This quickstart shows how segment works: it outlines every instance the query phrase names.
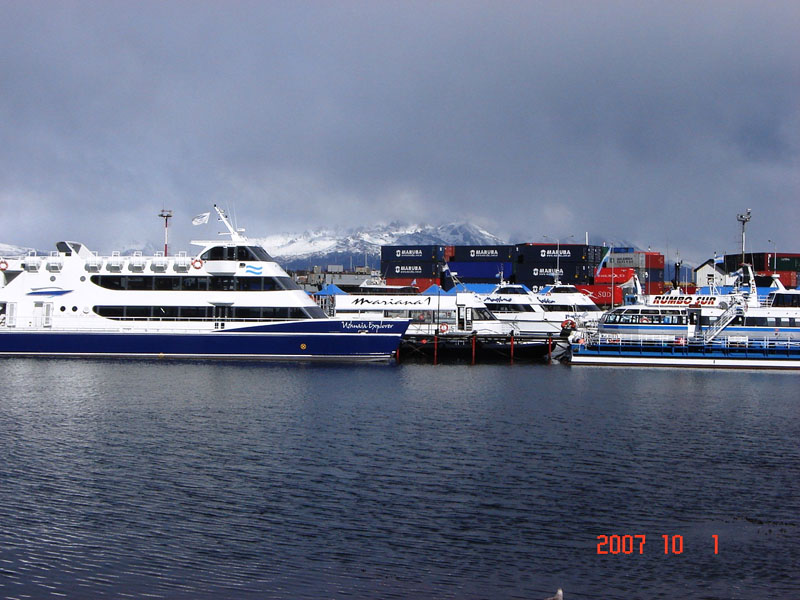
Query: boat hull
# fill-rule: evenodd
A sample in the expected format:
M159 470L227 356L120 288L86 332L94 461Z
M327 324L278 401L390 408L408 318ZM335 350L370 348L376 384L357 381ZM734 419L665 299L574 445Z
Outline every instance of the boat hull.
M788 342L783 343L733 346L719 346L712 344L617 344L613 343L573 344L571 350L570 364L578 365L633 366L644 366L749 369L800 369L800 344Z
M8 331L0 331L0 355L13 356L129 357L150 358L202 358L225 359L379 361L391 358L397 350L407 322L362 322L363 327L353 328L351 323L321 320L291 324L279 324L224 331L202 332L146 332Z

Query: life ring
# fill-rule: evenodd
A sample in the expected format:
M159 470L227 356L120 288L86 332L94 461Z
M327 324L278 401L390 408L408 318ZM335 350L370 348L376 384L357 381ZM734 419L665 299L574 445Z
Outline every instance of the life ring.
M201 259L197 258L192 261L192 267L196 269L200 269L203 265L203 261Z
M574 320L570 319L566 319L562 322L561 327L563 329L576 329L577 327L576 323Z
M441 323L439 326L439 331L442 333L446 333L449 329L449 327L447 323Z
M0 259L0 271L4 271L9 267L8 262L3 259Z

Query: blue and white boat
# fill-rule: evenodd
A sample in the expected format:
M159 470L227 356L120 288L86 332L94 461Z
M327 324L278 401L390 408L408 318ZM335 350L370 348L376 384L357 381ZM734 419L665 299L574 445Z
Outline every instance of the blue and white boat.
M229 221L222 210L214 206L220 221L226 226L229 240L193 243L202 249L191 257L188 253L122 256L116 252L104 258L79 243L67 241L57 242L56 251L45 257L34 254L17 258L0 258L0 355L35 356L141 357L371 361L390 359L396 352L409 321L400 319L330 319L259 244L249 242Z
M648 297L640 303L618 307L607 312L601 318L596 332L577 332L572 339L571 364L675 366L800 369L800 290L788 290L779 285L762 303L758 300L751 275L730 294L689 295L671 294Z

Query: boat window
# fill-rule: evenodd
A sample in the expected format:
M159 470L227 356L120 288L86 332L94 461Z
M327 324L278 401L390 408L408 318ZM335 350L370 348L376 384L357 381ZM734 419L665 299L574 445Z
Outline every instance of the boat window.
M236 282L234 276L213 276L210 281L209 290L214 291L234 291L236 288Z
M128 276L127 279L127 284L125 289L132 290L153 290L153 277L133 276Z
M162 277L155 277L153 280L153 289L160 291L176 291L181 289L181 277L164 276Z
M291 277L278 277L274 278L281 287L275 289L292 290L299 290L301 289L294 280L291 279Z
M125 314L126 318L133 319L149 318L151 313L151 308L146 306L127 306L125 309Z
M208 277L186 276L180 277L163 275L146 276L93 275L90 280L95 284L106 289L117 290L197 291L213 290L218 291L273 291L296 290L302 289L289 277L252 277L218 276Z
M773 301L769 304L774 307L800 307L800 294L796 293L777 293L773 292L771 295Z
M433 311L409 310L407 314L406 318L410 318L413 323L431 323L434 321L433 316Z
M209 279L208 277L196 277L189 276L180 278L180 289L186 291L204 291L208 289Z
M252 260L265 261L273 261L272 257L268 253L264 248L257 246L248 247L255 258Z
M211 316L212 307L180 307L180 317L184 319L191 319L200 320L208 318Z
M486 303L486 307L493 312L498 313L525 312L535 312L532 306L528 304L495 303Z
M472 309L473 313L473 320L497 320L495 316L488 309L480 307L480 308L477 307Z
M154 318L158 319L171 320L177 319L179 312L179 307L173 306L158 306L153 308L152 314Z
M563 312L574 312L574 305L556 304L542 304L542 308L546 311Z
M232 313L232 317L235 319L261 319L261 307L234 307Z
M309 318L314 319L321 319L328 318L324 310L318 306L308 306L303 309Z
M217 261L226 259L226 248L221 246L217 247L214 247L208 250L201 255L200 258L205 261Z
M92 311L101 316L117 320L206 320L213 317L213 307L195 306L94 306ZM231 307L231 318L241 320L260 320L309 319L326 318L324 311L315 305L307 307Z

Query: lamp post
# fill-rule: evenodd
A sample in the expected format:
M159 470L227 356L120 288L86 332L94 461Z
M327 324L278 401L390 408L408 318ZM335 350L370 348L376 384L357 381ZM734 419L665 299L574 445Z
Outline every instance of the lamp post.
M554 239L557 243L557 252L556 259L557 257L556 271L554 277L555 280L554 283L557 284L561 283L560 278L560 238L553 238L546 235L541 236L546 239ZM574 235L571 235L564 239L565 241L569 239L574 238Z

